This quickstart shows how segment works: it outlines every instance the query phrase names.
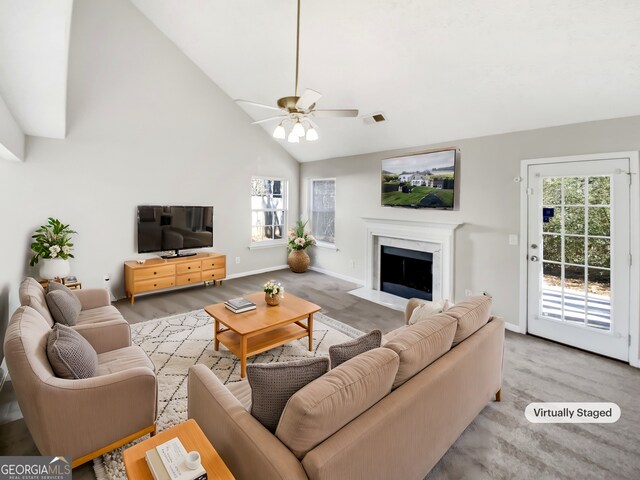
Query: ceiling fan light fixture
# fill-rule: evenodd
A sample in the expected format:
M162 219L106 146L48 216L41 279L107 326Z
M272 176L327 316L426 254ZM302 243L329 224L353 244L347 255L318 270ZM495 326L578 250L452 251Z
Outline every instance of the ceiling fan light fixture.
M295 132L293 129L289 134L287 140L290 143L298 143L300 142L300 138L299 137Z
M280 124L274 129L273 136L274 138L279 140L283 140L286 138L286 134L285 129L282 124Z
M303 125L299 121L294 124L292 131L294 133L299 137L301 137L305 136L305 130Z
M312 127L308 129L306 135L306 140L309 141L314 141L318 140L319 137L318 136L317 130L314 128Z

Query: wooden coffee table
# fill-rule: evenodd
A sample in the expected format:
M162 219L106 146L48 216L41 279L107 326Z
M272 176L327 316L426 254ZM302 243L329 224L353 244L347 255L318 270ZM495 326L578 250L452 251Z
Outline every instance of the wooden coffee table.
M123 451L123 459L127 476L131 480L154 480L151 472L146 462L145 455L147 451L174 438L178 437L187 451L199 451L201 458L201 462L207 473L208 480L233 480L234 477L222 459L206 437L194 419L190 419L185 422L157 434Z
M218 351L220 342L241 360L241 378L246 377L246 364L247 358L298 339L308 336L309 344L309 350L313 351L313 315L320 310L319 306L288 293L284 297L278 306L268 306L265 301L263 292L243 296L257 305L257 309L251 311L237 314L225 308L223 303L206 306L205 311L215 319L214 339L214 349Z

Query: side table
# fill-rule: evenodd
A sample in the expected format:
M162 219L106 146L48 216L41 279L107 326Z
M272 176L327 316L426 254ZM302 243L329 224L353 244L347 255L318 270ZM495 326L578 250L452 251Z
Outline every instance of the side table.
M146 462L145 455L147 451L174 438L179 438L187 452L195 450L200 453L202 464L206 471L208 480L233 480L234 477L222 459L208 440L194 419L190 419L185 422L157 434L123 451L123 458L127 475L130 480L154 480L151 472Z
M73 290L76 289L82 289L82 283L78 281L73 282L61 283L64 285L68 288ZM40 280L39 282L42 286L42 287L46 289L48 285L49 281L50 280Z

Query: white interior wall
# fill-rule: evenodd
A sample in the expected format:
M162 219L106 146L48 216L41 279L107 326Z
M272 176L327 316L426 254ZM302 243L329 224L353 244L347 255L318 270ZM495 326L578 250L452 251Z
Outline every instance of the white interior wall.
M23 132L6 105L2 97L0 95L0 160L20 161L24 160L25 136Z
M136 225L136 204L174 204L215 205L214 236L215 250L228 254L228 274L287 264L285 247L250 251L250 180L252 175L272 175L289 179L290 219L297 219L299 164L259 127L250 125L250 119L127 0L94 0L75 3L70 45L68 100L68 136L63 140L27 136L25 163L0 162L0 205L2 224L0 239L0 317L4 322L18 304L17 289L21 279L33 271L28 267L31 233L50 216L59 218L78 231L71 272L83 282L83 288L102 286L103 275L110 272L115 295L123 295L123 261L138 258L135 247ZM241 264L235 264L234 257L241 257Z
M503 317L512 328L518 329L519 299L519 247L508 245L508 234L519 234L520 226L519 203L520 185L512 180L520 174L520 161L524 159L604 152L640 150L640 116L453 141L445 144L421 146L397 150L301 164L301 212L308 217L309 180L315 178L336 177L336 250L312 248L313 264L318 268L364 281L365 229L362 217L440 222L465 222L456 232L456 247L454 289L456 301L462 299L467 288L476 294L486 291L494 297L494 314ZM460 149L460 173L457 178L460 207L458 211L444 211L401 209L381 206L380 197L381 160L387 156L436 148L454 145Z

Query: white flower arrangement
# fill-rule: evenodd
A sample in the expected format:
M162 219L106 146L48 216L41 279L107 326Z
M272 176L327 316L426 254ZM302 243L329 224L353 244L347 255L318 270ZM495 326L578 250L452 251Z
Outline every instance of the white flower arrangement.
M74 258L72 251L73 244L71 241L71 235L77 233L69 228L69 225L64 224L57 219L49 218L47 224L43 225L37 229L34 235L32 235L33 242L31 248L34 254L30 261L30 265L33 266L38 263L39 259L65 259Z
M267 294L272 297L279 296L280 298L284 298L284 288L281 283L277 282L274 280L269 280L263 287L263 291Z
M304 250L309 247L316 244L316 240L310 233L305 231L306 223L297 220L295 227L288 232L288 250Z

